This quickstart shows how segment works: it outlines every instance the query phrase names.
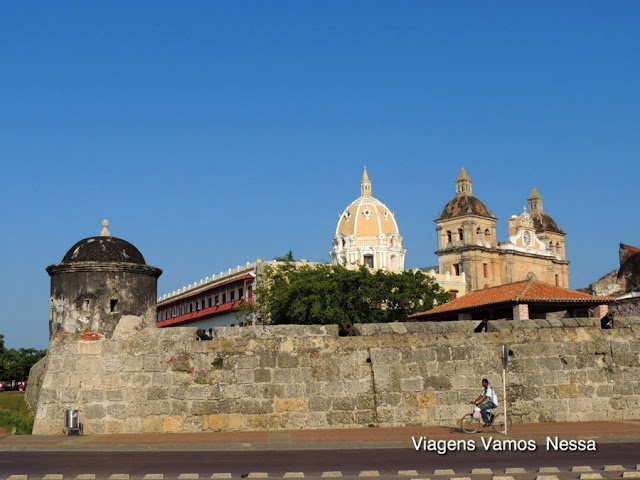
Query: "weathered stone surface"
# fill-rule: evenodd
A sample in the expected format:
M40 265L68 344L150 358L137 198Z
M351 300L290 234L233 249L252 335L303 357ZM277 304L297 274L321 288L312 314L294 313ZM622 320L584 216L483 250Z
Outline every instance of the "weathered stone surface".
M108 433L259 429L347 427L369 425L454 425L466 410L464 402L479 395L479 379L487 375L500 394L500 345L507 342L516 354L509 363L510 381L508 393L512 415L516 421L576 421L635 418L640 416L640 369L637 352L640 347L640 327L600 330L598 322L566 319L550 321L490 322L491 332L469 336L468 322L420 323L357 326L361 336L338 338L335 327L286 326L217 330L215 340L197 343L191 329L143 329L121 340L101 337L93 343L79 340L70 334L56 337L42 366L42 381L37 401L35 433L59 434L64 408L79 408L86 433Z

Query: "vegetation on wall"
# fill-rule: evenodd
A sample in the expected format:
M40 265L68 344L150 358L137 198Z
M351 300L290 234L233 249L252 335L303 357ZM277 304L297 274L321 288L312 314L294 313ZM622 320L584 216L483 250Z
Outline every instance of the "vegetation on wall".
M434 305L448 301L449 296L432 277L418 271L404 271L400 273L390 273L379 270L374 272L363 266L356 270L350 270L340 265L299 265L287 262L276 266L267 266L256 290L256 305L252 307L257 323L286 324L316 324L373 323L401 321L411 314L431 309Z

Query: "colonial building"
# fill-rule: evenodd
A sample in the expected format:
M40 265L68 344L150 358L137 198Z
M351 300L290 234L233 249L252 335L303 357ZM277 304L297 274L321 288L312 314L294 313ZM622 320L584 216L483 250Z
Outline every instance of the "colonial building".
M361 265L365 265L373 269L380 269L393 272L399 272L403 270L406 251L402 246L402 240L394 214L387 206L372 196L371 182L365 167L361 183L361 195L348 206L339 217L333 242L333 250L330 254L333 263L344 265L350 268L357 268Z
M468 292L527 279L535 279L561 287L568 287L568 263L566 256L564 233L550 216L543 211L543 200L535 186L528 199L529 211L511 217L508 222L510 238L504 242L497 242L496 223L497 219L481 200L473 196L471 179L463 167L456 181L456 194L446 205L435 221L438 241L439 270L441 274L448 272L457 275L465 274Z
M251 323L251 319L242 307L243 302L254 304L254 292L258 279L262 277L266 266L274 266L282 262L272 261L263 261L259 259L255 262L250 262L205 278L157 298L157 310L156 327L169 327L182 326L197 327L210 333L214 327L225 326L241 326ZM305 260L297 260L296 265L309 264L314 264Z
M238 325L246 320L239 309L243 300L253 304L253 291L257 274L256 269L258 262L248 263L211 276L160 297L157 304L157 327L184 326L196 327L206 330L219 326Z

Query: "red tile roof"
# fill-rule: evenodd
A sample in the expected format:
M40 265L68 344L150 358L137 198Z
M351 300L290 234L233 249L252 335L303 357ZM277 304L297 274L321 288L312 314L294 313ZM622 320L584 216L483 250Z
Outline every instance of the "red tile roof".
M440 313L471 309L480 306L500 304L535 303L573 303L604 304L612 302L616 299L609 297L598 297L544 283L536 280L527 280L490 288L487 288L465 295L445 304L436 307L428 311L411 315L410 318L418 318Z

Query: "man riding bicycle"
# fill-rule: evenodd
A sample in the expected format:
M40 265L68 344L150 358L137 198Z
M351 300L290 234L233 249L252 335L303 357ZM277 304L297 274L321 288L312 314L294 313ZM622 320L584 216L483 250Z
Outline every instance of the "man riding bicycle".
M483 392L473 403L478 406L479 406L484 423L484 427L490 426L495 416L490 412L488 410L497 408L498 404L498 398L493 388L489 386L489 382L486 378L482 379Z

